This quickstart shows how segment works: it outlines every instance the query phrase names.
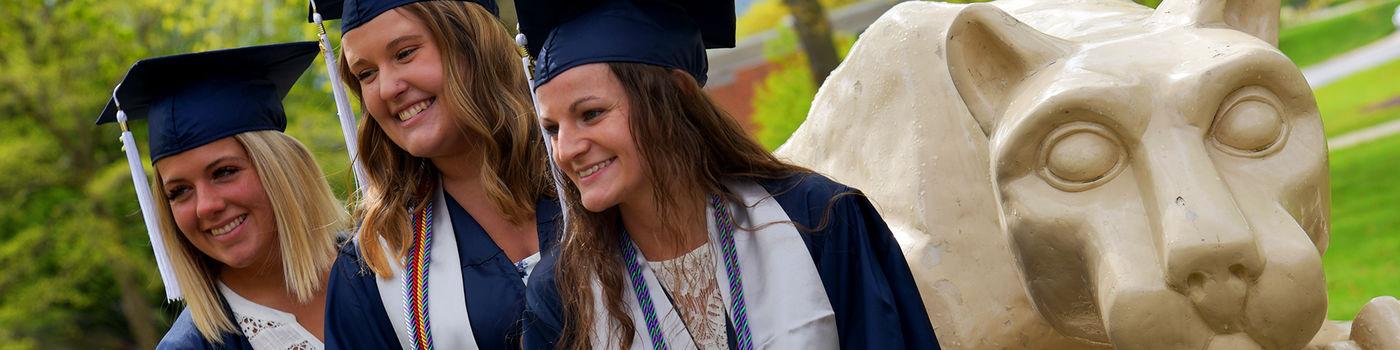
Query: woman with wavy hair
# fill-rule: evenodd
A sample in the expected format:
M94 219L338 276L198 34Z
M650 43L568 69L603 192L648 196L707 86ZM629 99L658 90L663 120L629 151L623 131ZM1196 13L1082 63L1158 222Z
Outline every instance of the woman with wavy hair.
M327 320L328 346L363 348L519 348L526 278L551 238L558 206L548 195L547 165L543 141L536 125L518 50L503 26L493 15L496 6L491 1L365 1L345 3L340 72L368 116L360 125L358 152L367 174L367 187L356 202L355 216L359 223L355 244L343 248L332 272Z
M146 59L133 66L98 123L147 118L154 171L152 198L156 223L153 232L163 278L167 278L167 296L184 300L187 306L157 347L163 349L229 348L234 349L322 349L326 278L336 253L336 235L345 228L346 216L309 151L297 140L285 134L286 120L281 101L318 52L313 41L214 51Z
M869 201L857 191L769 154L700 89L706 78L706 47L733 46L733 2L612 0L562 3L540 0L518 2L522 29L537 60L535 77L540 119L553 150L553 161L566 177L563 196L569 223L557 255L548 255L528 288L525 341L526 349L650 348L931 349L939 347L907 264L891 232Z

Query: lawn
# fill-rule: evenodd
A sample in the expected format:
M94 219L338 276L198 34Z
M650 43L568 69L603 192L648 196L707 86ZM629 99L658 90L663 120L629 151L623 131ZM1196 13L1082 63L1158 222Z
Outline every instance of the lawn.
M1350 320L1370 298L1383 295L1400 296L1400 161L1400 135L1394 135L1383 139L1331 153L1332 223L1330 247L1323 257L1329 296L1329 319Z
M1400 83L1397 79L1400 75L1400 59L1386 64L1358 73L1318 89L1315 94L1322 117L1326 134L1330 137L1365 128L1400 118Z
M1386 0L1345 15L1283 29L1280 33L1279 48L1299 66L1304 67L1321 62L1338 54L1366 45L1395 31L1391 18L1400 0Z

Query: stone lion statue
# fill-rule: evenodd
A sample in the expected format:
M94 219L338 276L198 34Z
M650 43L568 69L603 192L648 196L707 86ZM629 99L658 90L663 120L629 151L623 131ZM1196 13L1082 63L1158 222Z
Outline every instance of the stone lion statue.
M955 349L1197 349L1400 348L1400 301L1377 297L1351 325L1326 321L1327 300L1321 258L1328 245L1330 201L1326 143L1314 95L1297 67L1277 49L1278 0L1166 0L1155 10L1124 0L1005 0L971 6L912 1L894 7L864 32L846 59L819 90L807 120L777 153L861 189L876 203L902 243L943 346Z

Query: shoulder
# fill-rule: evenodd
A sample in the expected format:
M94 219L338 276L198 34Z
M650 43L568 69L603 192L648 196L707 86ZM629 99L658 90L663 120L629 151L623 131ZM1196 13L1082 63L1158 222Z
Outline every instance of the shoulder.
M545 312L556 311L560 306L556 280L558 251L541 252L541 258L533 272L529 277L529 282L526 288L526 304L527 312L540 311Z
M327 292L334 292L334 287L338 285L343 286L348 283L353 284L368 284L373 287L375 275L361 255L358 246L359 242L355 240L346 240L339 245L337 255L331 269L328 284L331 289Z
M206 340L195 325L190 311L186 308L179 315L174 322L171 327L159 342L156 348L160 350L212 349L223 348L215 345ZM225 334L222 342L225 347L233 346L236 339L239 335L235 334Z
M819 173L807 172L798 172L781 178L761 179L753 179L773 197L794 222L810 228L817 227L831 215L850 210L853 206L858 207L868 202L860 191L835 181Z
M524 320L524 338L523 344L526 349L553 349L562 331L563 319L562 302L558 293L556 281L557 251L543 252L541 260L530 277L526 293L526 302Z

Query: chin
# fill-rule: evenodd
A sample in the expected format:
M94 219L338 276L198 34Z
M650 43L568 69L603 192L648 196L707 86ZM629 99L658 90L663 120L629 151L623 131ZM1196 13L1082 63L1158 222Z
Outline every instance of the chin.
M590 212L599 213L616 206L619 204L616 200L606 195L594 193L590 194L586 193L581 195L581 203L584 208Z

